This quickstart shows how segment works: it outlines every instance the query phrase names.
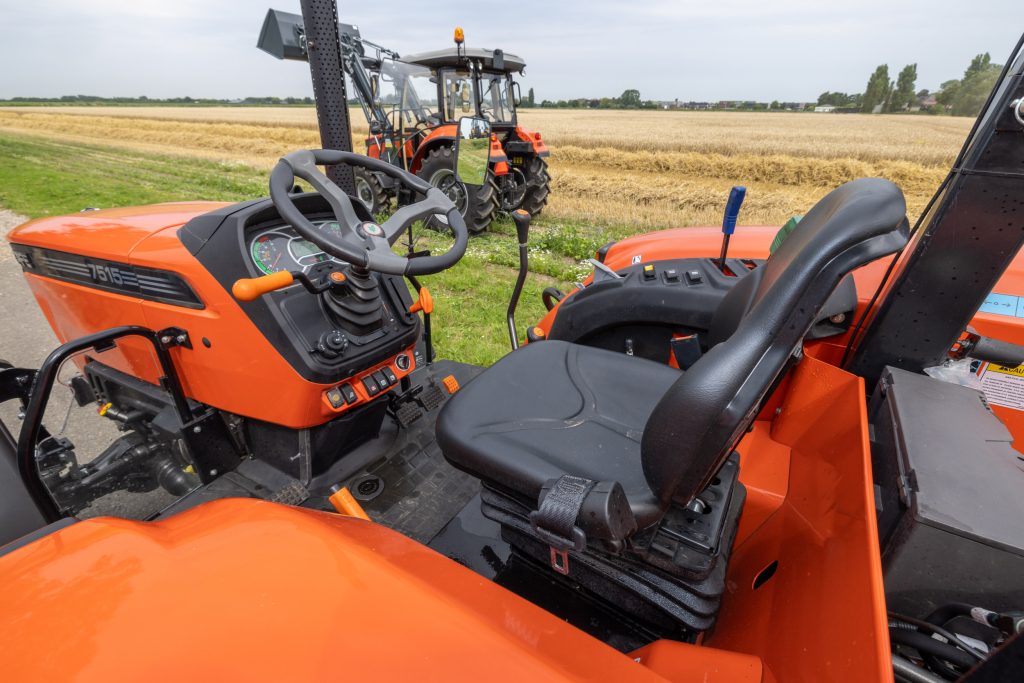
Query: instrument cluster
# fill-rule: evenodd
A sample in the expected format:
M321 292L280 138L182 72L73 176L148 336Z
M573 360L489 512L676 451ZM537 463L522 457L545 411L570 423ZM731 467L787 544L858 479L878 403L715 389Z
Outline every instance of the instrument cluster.
M249 253L255 267L264 274L269 274L282 271L306 270L317 263L332 260L340 263L340 260L327 254L316 245L298 235L289 224L256 232L249 240ZM340 225L332 220L313 224L320 230L332 233L340 238L341 232Z

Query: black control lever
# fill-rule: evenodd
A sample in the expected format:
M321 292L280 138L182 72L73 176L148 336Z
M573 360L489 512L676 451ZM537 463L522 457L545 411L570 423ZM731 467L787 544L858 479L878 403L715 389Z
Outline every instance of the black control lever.
M515 321L515 312L528 272L528 253L527 248L531 215L523 209L518 209L510 213L516 228L519 253L519 271L507 312L507 321L512 351L519 347Z
M964 334L954 345L949 355L957 360L968 356L974 359L990 362L1009 367L1016 367L1024 363L1024 346L981 336L969 329Z

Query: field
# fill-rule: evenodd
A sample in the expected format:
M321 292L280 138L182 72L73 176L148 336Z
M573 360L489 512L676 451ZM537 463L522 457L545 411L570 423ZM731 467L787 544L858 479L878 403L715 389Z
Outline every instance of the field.
M530 110L521 114L521 125L540 131L551 150L552 197L534 233L530 285L521 319L524 324L541 314L536 293L547 284L567 285L586 270L579 262L608 240L655 228L719 223L729 188L736 183L749 187L740 223L778 225L803 212L830 189L857 176L882 176L897 182L906 193L911 220L919 213L947 171L973 121L948 117L751 113ZM266 170L287 150L320 146L312 108L59 107L0 108L0 206L33 216L77 210L85 206L107 206L196 198L234 200L266 193ZM502 223L489 235L472 240L465 266L434 278L441 293L459 300L471 294L486 305L449 310L447 324L438 326L439 344L446 354L480 362L492 361L505 348L500 323L515 260L510 224ZM358 110L352 110L356 150L367 130Z

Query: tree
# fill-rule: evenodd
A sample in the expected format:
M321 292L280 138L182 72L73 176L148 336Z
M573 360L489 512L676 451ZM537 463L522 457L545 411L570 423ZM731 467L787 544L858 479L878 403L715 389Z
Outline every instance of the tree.
M527 102L527 106L531 108L535 106L535 99L534 90L531 86L528 91Z
M780 105L779 101L775 100L773 101L772 101L769 107L770 110L775 110L779 109L781 105Z
M897 84L890 97L887 109L889 111L903 111L916 104L915 86L917 75L917 64L912 64L904 67L900 72L897 79Z
M626 89L618 99L619 105L625 107L639 107L641 103L640 91L634 89Z
M863 96L862 111L866 113L873 113L876 107L881 105L883 110L889 99L892 89L892 83L889 77L888 66L884 64L877 67L869 79Z
M994 86L1002 69L1002 65L992 64L990 54L984 53L975 56L966 70L963 79L946 81L942 84L940 92L936 94L936 101L957 116L977 116Z
M965 73L953 102L952 113L957 116L977 116L994 86L1002 69L1002 65L992 64L989 53L975 56Z

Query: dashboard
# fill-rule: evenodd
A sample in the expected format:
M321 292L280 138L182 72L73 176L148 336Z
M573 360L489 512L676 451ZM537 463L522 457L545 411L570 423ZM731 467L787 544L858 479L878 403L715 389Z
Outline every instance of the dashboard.
M276 272L300 270L304 272L313 265L326 261L343 262L338 259L325 253L321 248L302 237L289 224L261 230L250 236L248 246L249 257L257 270L264 274L271 274ZM341 229L338 223L334 221L313 222L317 229L341 237Z

